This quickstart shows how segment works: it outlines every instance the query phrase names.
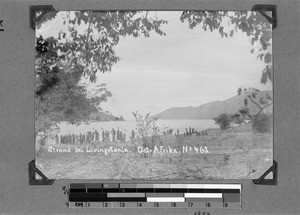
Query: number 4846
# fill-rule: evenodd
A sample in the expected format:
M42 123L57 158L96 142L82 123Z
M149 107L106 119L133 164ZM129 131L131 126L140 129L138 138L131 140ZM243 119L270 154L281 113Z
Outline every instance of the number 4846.
M196 215L211 215L210 212L201 211L197 211L193 214Z
M194 215L210 215L210 212L202 211L195 211Z

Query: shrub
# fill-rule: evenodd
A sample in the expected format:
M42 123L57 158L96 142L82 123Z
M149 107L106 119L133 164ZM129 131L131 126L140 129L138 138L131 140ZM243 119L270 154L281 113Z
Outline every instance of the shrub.
M213 119L217 125L218 124L220 126L221 130L225 130L230 128L230 125L232 121L232 117L228 114L226 113L222 113L224 114L220 114L219 116L213 118Z
M156 120L157 122L158 118L150 118L150 113L149 113L144 116L143 116L136 111L132 113L136 121L137 126L136 129L136 136L138 145L141 146L151 149L150 153L146 154L142 154L143 157L148 157L152 155L153 151L155 145L161 142L160 136L161 136L164 129L165 128L159 128L156 124Z
M264 113L263 113L254 117L253 116L252 123L252 127L254 131L261 133L271 132L272 128L272 124L273 120L272 115L268 115Z
M243 117L242 118L240 114L233 114L235 115L231 115L232 121L232 123L240 125L241 124L245 123L245 119Z

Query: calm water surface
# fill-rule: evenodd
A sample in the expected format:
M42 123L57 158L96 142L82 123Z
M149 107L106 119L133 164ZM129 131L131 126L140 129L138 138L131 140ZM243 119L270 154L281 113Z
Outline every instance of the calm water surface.
M113 127L116 131L118 129L123 132L129 135L131 131L136 129L136 120L128 120L126 121L118 121L96 122L91 122L88 124L83 124L78 126L65 123L61 123L59 127L60 127L60 134L64 135L67 134L76 134L85 133L89 131L93 132L93 131L97 130L98 132L102 132L102 130L106 130L111 131ZM178 128L180 133L184 133L185 129L191 127L199 131L210 128L218 128L218 127L213 120L164 120L160 119L156 121L156 125L160 128L166 127L169 129L173 129L174 133Z

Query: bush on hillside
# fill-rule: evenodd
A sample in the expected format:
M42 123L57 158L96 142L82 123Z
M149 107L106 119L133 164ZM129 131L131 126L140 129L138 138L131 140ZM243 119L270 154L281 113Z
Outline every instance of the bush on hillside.
M272 130L272 126L273 120L272 115L268 115L264 113L261 114L256 116L252 118L252 127L254 131L261 133L271 132Z
M228 114L226 113L225 113L218 115L219 116L213 118L213 119L217 125L218 124L220 126L221 130L225 130L230 128L230 125L232 121L232 117Z

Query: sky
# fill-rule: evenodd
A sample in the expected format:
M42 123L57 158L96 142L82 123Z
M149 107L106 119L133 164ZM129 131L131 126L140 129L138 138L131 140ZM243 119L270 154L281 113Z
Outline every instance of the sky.
M221 101L237 95L238 87L247 86L255 87L261 90L272 90L272 84L260 84L261 72L266 65L257 58L257 54L250 53L252 46L247 35L242 33L235 33L233 37L223 39L218 32L204 31L201 27L189 28L187 23L182 23L179 18L182 12L178 11L149 12L149 16L156 16L169 22L161 27L166 36L162 36L152 33L149 38L140 37L136 38L130 37L122 38L115 49L116 53L122 60L113 66L111 73L97 74L97 84L106 83L108 89L113 95L106 103L102 103L102 108L116 116L122 116L126 119L133 119L131 111L138 111L143 114L150 113L154 115L172 107L196 106L217 100ZM42 27L36 34L48 35L55 34L61 26L59 18L57 20Z

